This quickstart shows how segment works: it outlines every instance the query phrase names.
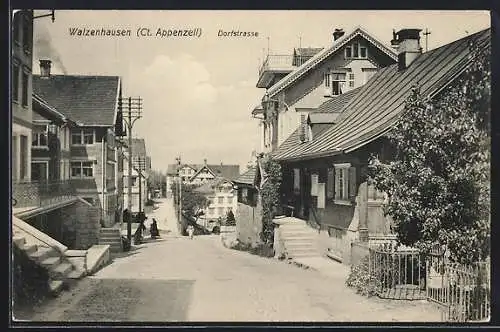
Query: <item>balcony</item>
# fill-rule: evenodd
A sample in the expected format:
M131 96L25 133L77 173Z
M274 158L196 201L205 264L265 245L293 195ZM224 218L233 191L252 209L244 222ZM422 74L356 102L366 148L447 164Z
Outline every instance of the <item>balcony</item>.
M69 180L65 181L42 181L38 182L34 181L30 182L18 182L12 183L12 203L14 212L24 210L29 210L52 205L74 199L76 196L76 190L73 182Z
M267 57L259 69L259 79L257 85L258 88L268 88L277 81L288 74L311 58L311 56L283 55L268 55Z

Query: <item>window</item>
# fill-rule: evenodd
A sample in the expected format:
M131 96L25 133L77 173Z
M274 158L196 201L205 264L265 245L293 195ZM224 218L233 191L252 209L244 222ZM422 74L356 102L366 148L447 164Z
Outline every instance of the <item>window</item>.
M353 49L353 58L358 58L359 56L359 45L358 43L354 43L352 47Z
M32 147L47 147L48 145L48 127L46 126L41 126L43 127L38 127L34 129L33 133L32 142Z
M360 58L367 58L367 48L365 47L360 47Z
M347 58L351 58L352 56L352 49L349 45L347 48L346 46L345 53L345 57Z
M71 177L74 178L78 178L93 177L93 162L91 161L80 161L76 162L71 162Z
M214 215L215 211L215 208L211 207L209 207L208 215L209 214L210 215Z
M324 74L324 79L325 87L328 87L326 88L330 87L330 74L329 72Z
M352 46L347 46L345 50L345 57L346 59L357 58L367 58L367 48L366 46L362 46L358 43L353 43Z
M332 89L332 95L336 96L342 94L344 91L344 87L346 80L346 74L344 73L332 73L331 81Z
M93 144L94 142L94 131L91 129L84 129L83 132L83 143L87 145Z
M89 145L94 144L94 130L92 129L76 129L71 131L71 144L74 145Z
M355 167L351 167L351 165L347 163L348 164L335 164L335 185L334 183L335 191L335 202L342 204L350 204L351 198L356 196L356 178Z
M233 202L233 197L227 197L227 202L228 204L232 204Z
M294 168L293 171L294 190L296 192L300 192L300 169L298 168Z
M353 73L349 73L349 87L353 88L354 86L354 79L355 77Z
M25 72L23 72L22 77L22 106L26 107L27 105L28 107L28 91L29 85L28 87L29 81L29 74Z
M22 135L20 137L20 179L22 180L26 178L28 170L28 136Z
M218 197L218 204L223 204L223 201L224 197Z
M218 214L219 216L223 216L224 214L224 208L220 207L216 210L218 210Z
M18 64L14 63L13 65L12 72L12 100L17 102L18 101L19 87L19 77L20 69Z

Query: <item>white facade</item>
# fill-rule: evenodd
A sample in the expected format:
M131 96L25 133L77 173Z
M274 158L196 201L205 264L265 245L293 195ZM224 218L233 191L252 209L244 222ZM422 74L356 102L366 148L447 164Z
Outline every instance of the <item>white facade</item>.
M233 188L231 182L225 181L215 188L213 193L207 196L210 202L209 206L205 210L205 214L204 218L207 220L216 220L219 218L225 219L230 209L235 216L236 214L238 204L237 199L237 192Z

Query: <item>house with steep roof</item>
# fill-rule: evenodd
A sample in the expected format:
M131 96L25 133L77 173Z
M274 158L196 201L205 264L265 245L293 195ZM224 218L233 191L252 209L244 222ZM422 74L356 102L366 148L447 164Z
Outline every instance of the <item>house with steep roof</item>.
M236 224L236 232L237 238L240 242L248 244L255 244L261 242L260 235L262 231L262 206L257 186L259 173L258 175L257 166L252 166L233 181L237 191L237 213L235 214Z
M148 198L148 191L147 182L150 170L151 170L150 157L147 155L145 139L141 138L132 138L132 190L131 188L132 196L132 208L131 212L136 212L143 211L144 205ZM128 148L125 146L124 153L125 161L123 166L124 182L124 207L128 208L128 194L127 196L129 182L128 181L128 159L130 154Z
M33 75L33 92L67 117L72 119L76 125L71 130L68 140L70 155L70 162L64 166L63 173L68 174L79 196L100 209L102 222L106 226L110 226L115 222L123 205L122 198L118 194L118 189L120 178L120 160L117 150L115 130L118 124L119 102L121 95L121 78L116 76L52 75L50 71L51 65L50 60L40 60L41 75Z
M77 125L61 113L36 94L33 94L32 98L33 116L33 120L31 152L31 180L42 182L46 181L69 180L69 169L70 159L69 140L71 128Z
M223 177L217 177L211 180L206 181L194 190L206 196L209 202L208 206L204 211L204 215L201 217L206 221L210 221L225 220L230 210L236 215L238 205L236 192L233 187L233 182Z
M218 164L208 164L206 158L203 164L184 164L180 166L177 164L169 164L167 170L167 192L171 194L171 187L177 177L180 177L185 184L200 185L215 178L220 177L232 180L239 176L240 172L240 165L226 165L222 163Z
M275 151L274 156L282 165L283 179L282 193L286 196L285 200L295 207L295 216L317 225L320 230L319 242L323 252L340 261L350 263L353 245L359 241L371 243L393 239L390 220L381 209L386 195L367 184L368 161L371 155L378 155L382 162L388 162L393 158L395 151L386 136L403 112L406 99L414 86L418 83L422 95L432 99L438 97L445 88L457 83L471 62L469 43L474 42L483 47L489 47L491 30L484 30L422 54L419 29L404 29L396 33L394 43L398 48L398 63L381 69L371 77L367 83L359 88L352 97L341 106L337 116L322 129L314 133L310 139L299 140L297 131L288 138L288 142ZM326 102L319 109L335 110ZM310 124L318 120L310 113Z
M262 131L261 139L264 152L269 152L277 149L294 130L302 123L306 121L307 116L325 101L337 98L341 95L366 83L371 76L379 69L396 63L397 55L392 48L377 40L362 27L358 27L346 35L342 29L336 29L333 35L333 40L330 46L323 48L317 48L312 51L295 51L288 62L282 57L269 55L260 69L257 87L267 89L261 104L253 109L252 114L255 118L259 119ZM293 61L297 54L307 53L306 61Z

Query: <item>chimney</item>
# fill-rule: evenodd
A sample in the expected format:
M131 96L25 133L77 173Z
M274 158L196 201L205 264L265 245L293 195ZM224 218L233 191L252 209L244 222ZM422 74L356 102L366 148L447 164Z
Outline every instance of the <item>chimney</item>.
M41 60L39 61L40 65L40 76L44 78L49 78L51 74L51 60L45 59L46 60Z
M204 166L207 166L207 159L204 159Z
M341 28L336 28L333 33L334 41L338 40L341 37L345 34L344 30Z
M420 35L421 29L403 29L396 33L393 30L393 40L391 40L391 45L397 49L398 55L398 64L400 71L410 66L413 61L422 53L422 48L420 45Z

